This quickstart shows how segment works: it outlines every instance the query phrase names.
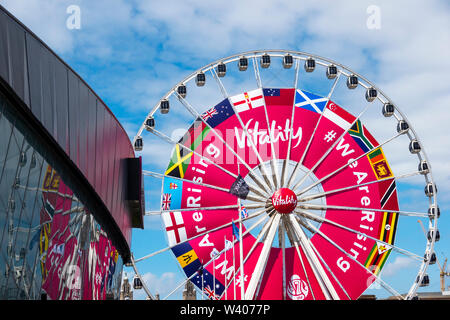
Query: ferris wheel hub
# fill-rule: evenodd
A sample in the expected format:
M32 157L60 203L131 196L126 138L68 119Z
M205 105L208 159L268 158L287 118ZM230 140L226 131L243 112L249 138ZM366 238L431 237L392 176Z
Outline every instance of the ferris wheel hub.
M297 204L297 197L296 195L291 189L287 188L280 188L273 194L271 200L272 200L272 204L276 211L283 214L288 214L292 212L296 208Z

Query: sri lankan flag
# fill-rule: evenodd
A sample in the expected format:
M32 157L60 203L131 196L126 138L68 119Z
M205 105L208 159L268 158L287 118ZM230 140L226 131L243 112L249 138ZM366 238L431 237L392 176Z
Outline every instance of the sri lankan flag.
M367 157L377 178L377 180L393 177L393 174L391 169L381 148L381 146L368 154Z
M380 272L384 265L390 253L395 239L395 235L398 219L398 213L394 212L383 212L383 219L380 228L380 241L376 241L376 244L373 246L365 263L365 267L372 271L372 273L376 275Z
M348 132L350 135L360 147L363 151L365 153L379 145L377 141L375 139L366 128L362 125L360 120L357 120L349 130Z

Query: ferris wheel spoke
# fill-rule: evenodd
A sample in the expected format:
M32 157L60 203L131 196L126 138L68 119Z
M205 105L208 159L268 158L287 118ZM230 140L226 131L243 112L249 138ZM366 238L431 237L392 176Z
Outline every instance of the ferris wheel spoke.
M341 171L354 163L358 160L366 156L377 149L392 141L401 135L402 135L402 133L398 133L377 146L364 153L351 161L343 165L337 169L332 172L321 178L317 181L307 187L296 193L298 197L299 196L304 193L308 191L319 184L333 176Z
M132 253L130 257L131 261L131 264L137 277L139 278L142 284L142 288L143 288L147 295L151 300L155 300L155 298L151 293L146 284L145 281L143 281L142 277L137 268L135 263L137 262L134 259L133 255Z
M301 252L300 254L299 244L296 236L294 236L294 232L287 221L286 222L287 218L283 216L284 226L285 224L286 233L291 244L291 245L295 247L297 255L298 255L300 262L301 267L302 265L303 272L305 275L309 289L313 297L313 300L316 300L313 289L310 282L309 276L306 270L305 264L302 257Z
M230 104L240 124L241 128L244 132L247 140L251 148L255 154L260 165L258 167L269 190L274 191L274 187L269 179L269 175L266 169L264 162L256 148L256 147L248 132L248 131L241 118L233 103L230 100ZM214 69L211 69L212 74L218 83L219 87L223 88L224 97L229 100L229 96L224 87L217 74Z
M272 156L271 163L272 176L273 184L274 188L273 191L279 188L279 178L278 167L275 162L275 150L273 142L273 131L271 134L270 128L270 124L266 105L264 102L264 109L267 128L270 144ZM260 76L258 64L257 64L255 55L252 59L255 74L255 78L257 79L258 88L262 88L262 84Z
M320 253L311 241L310 240L311 247L319 259L325 267L336 282L342 290L349 300L351 300L351 299L345 288L331 269L328 265L327 263ZM296 217L297 221L306 229L310 231L312 233L314 233L314 231L301 217L297 216Z
M353 229L345 226L341 224L330 220L319 215L317 215L306 210L297 210L294 212L302 217L316 221L329 224L364 237L375 241L378 243L382 244L391 248L399 253L404 255L408 257L419 261L423 261L423 257L416 254L407 250L401 248L395 245L376 238L365 233Z
M246 262L253 252L257 246L257 245L261 239L267 232L267 230L270 226L273 220L273 216L272 215L266 223L265 223L252 246L246 255L241 261L240 259L240 264L236 271L234 273L224 292L220 297L220 300L231 283L235 280L236 274L239 274L240 271L243 271L243 267ZM240 274L241 289L244 289L244 279L245 277L243 273ZM257 222L258 223L253 226L255 227L260 224L263 220L267 219L267 216L265 216ZM253 228L246 229L246 233L250 232ZM269 213L269 215L274 212L273 208ZM245 293L240 296L245 297ZM240 241L240 245L241 247L241 243Z
M172 246L169 246L159 250L140 258L135 260L136 263L142 261L159 254L169 250L181 244L188 242L197 238L205 235L209 233L214 232L232 225L233 221L232 221L207 231L198 234L185 240L181 241L176 244ZM262 213L266 212L266 209L264 209L251 214L247 217L242 219L242 221L246 221L254 218L261 215Z
M164 209L157 211L148 211L144 214L149 216L158 215L159 215L164 212L170 212L177 211L181 212L186 211L191 211L195 210L199 211L202 210L206 211L211 210L235 209L236 209L240 208L238 204L234 204L232 205L214 206L200 207L186 208L168 209ZM259 203L251 204L251 203L244 206L248 209L252 209L265 208L265 203Z
M297 189L309 176L322 162L331 152L341 140L344 136L344 135L348 133L349 129L353 127L353 126L359 119L368 109L371 105L367 105L363 110L353 121L350 125L334 142L327 150L322 156L302 178L294 185L293 189Z
M339 300L340 298L328 277L324 269L313 250L311 246L311 243L304 232L301 228L298 222L292 214L289 217L291 225L294 231L294 233L298 238L300 243L309 263L312 268L315 275L318 281L327 300L331 299L335 300Z
M156 136L169 143L180 147L198 156L209 163L213 165L225 173L229 175L235 179L238 179L238 175L235 174L226 169L225 168L206 157L176 141L172 139L163 133L153 128L149 131ZM260 190L255 186L249 183L247 183L251 192L255 192L254 193L264 197L268 194L265 190L265 186L260 182L258 180L256 175L250 174L251 170L248 175L260 186Z
M196 274L197 273L193 273L193 274L182 282L166 296L163 300L165 300L180 288L188 281L192 279ZM204 269L206 267L215 260L217 256L219 256L223 254L227 249L228 248L225 248L219 252L216 257L210 259L210 260L206 262L203 266ZM261 219L250 228L246 230L247 231L243 233L243 236L247 235L250 231L251 230L264 220L265 219ZM233 244L234 244L238 241L234 239ZM265 218L267 217L262 217ZM242 221L244 220L243 218ZM203 296L203 291L202 294Z
M281 248L282 256L282 284L283 300L286 300L286 266L285 245L285 232L286 230L284 226L284 219L281 219L278 232L279 238L279 247Z
M143 175L149 176L162 179L166 177L184 182L190 183L201 186L221 191L229 193L231 191L228 189L213 185L186 179L171 176L146 170L142 170ZM253 195L247 195L246 200L248 200L256 202L263 202L267 201L264 198L252 196Z
M289 179L287 184L288 188L290 188L298 173L298 171L303 163L305 157L309 149L318 127L321 121L323 116L323 112L322 112L319 117L318 121L316 123L312 134L310 137L300 160L296 165ZM326 106L332 95L336 86L341 75L341 74L340 70L337 74L337 75L330 91L327 96L327 98L325 106Z
M384 213L384 212L391 213L397 213L404 216L408 216L426 218L428 217L428 213L408 211L396 210L381 209L364 207L339 206L337 205L321 205L305 203L301 203L297 208L301 209L312 210L317 210L324 211L322 210L332 209L348 211L370 211Z
M263 242L263 247L253 272L246 291L245 292L245 300L250 300L255 299L255 295L262 279L263 274L266 266L270 251L275 235L277 229L280 221L280 215L276 214L273 218L273 220L267 234L266 238Z
M345 255L369 273L371 277L375 277L375 281L379 282L382 286L392 294L399 299L403 299L403 297L394 289L377 275L373 273L361 263L350 254L343 249L331 239L322 232L308 221L306 221L309 225L310 227L314 229L317 234L318 234L328 242L335 247Z
M297 89L298 80L299 68L299 59L296 59L295 70L294 91L294 100L292 104L291 117L290 128L290 132L288 142L287 154L286 159L283 163L282 170L281 178L281 182L280 183L282 187L287 187L286 184L286 173L291 153L292 135L294 119L295 111L295 93Z
M214 136L218 138L233 155L251 172L253 170L236 152L217 131L214 127L212 127L190 103L184 98L177 93L176 92L177 97L185 108L197 119L201 121L213 132ZM265 191L267 187L257 176L249 174L250 176L261 189L262 190L253 190L258 192L256 193L262 196L266 196L267 192Z
M385 178L379 180L375 180L364 183L349 186L332 190L327 191L315 194L311 194L307 196L303 197L302 197L297 201L302 202L313 200L326 196L330 194L336 193L361 187L386 181L393 180L397 180L419 175L422 173L416 171L411 173L399 175L395 177Z
M268 188L273 191L273 186L270 181L268 177L269 176L265 167L265 165L260 156L253 141L249 135L247 128L245 127L239 114L233 104L230 100L230 104L246 136L246 138L249 143L259 162L260 166L258 167ZM210 70L213 77L218 84L221 91L224 96L224 98L229 100L229 96L223 84L214 68ZM252 171L249 167L248 170Z

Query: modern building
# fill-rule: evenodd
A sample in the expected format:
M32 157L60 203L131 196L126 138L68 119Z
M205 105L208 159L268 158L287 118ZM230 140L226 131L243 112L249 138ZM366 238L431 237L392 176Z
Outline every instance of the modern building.
M0 5L0 299L119 299L123 263L130 262L131 230L143 227L143 187L141 176L141 159L136 157L131 143L124 129L106 105L86 83L43 42Z

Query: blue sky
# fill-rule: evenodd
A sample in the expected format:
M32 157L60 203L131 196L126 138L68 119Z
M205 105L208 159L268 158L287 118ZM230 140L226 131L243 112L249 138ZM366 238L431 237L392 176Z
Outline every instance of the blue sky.
M450 117L448 105L450 94L448 77L450 73L450 7L447 1L291 1L207 1L63 0L0 0L2 4L40 37L90 85L112 110L132 139L149 111L167 91L193 71L217 59L248 50L261 49L288 49L313 53L340 62L368 78L392 98L406 115L422 141L433 168L433 174L438 186L438 201L442 213L440 221L441 239L436 248L440 261L450 255L449 227L450 189L450 150L448 141ZM149 285L164 296L168 287L181 281L182 276L174 258L169 253L142 263L142 271ZM134 230L132 248L136 258L166 246L164 235L161 231L161 222L154 218L145 218L146 230ZM145 167L160 171L168 159L169 147L155 145L143 152ZM413 179L400 187L407 195L403 200L408 210L417 211L419 201L425 200L420 182ZM159 206L158 183L156 179L146 178L146 200L149 210ZM69 29L66 20L72 15L66 11L71 4L80 7L80 29ZM192 121L181 114L175 114L174 122L167 125L166 132L170 134ZM388 156L401 173L408 172L403 154L391 150ZM398 269L412 267L400 257L391 257L388 275L398 275ZM438 267L432 266L429 271L432 285L426 290L439 290ZM404 228L420 236L421 231L416 220ZM375 27L371 23L375 7L379 15ZM144 142L147 147L156 141L149 137ZM235 81L230 80L230 86L239 87Z

